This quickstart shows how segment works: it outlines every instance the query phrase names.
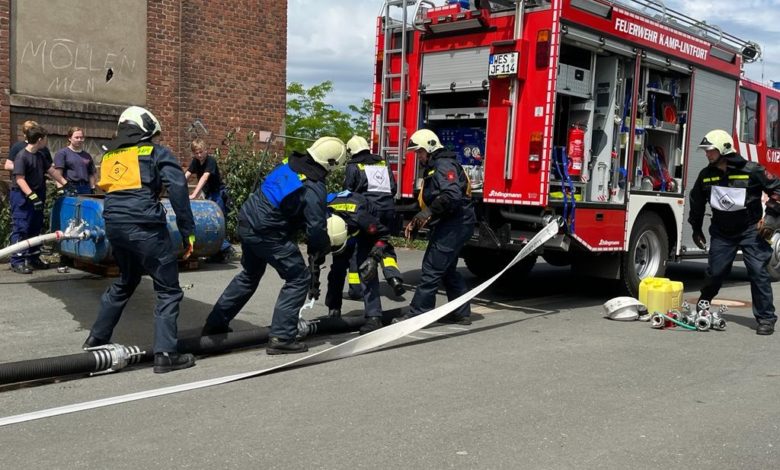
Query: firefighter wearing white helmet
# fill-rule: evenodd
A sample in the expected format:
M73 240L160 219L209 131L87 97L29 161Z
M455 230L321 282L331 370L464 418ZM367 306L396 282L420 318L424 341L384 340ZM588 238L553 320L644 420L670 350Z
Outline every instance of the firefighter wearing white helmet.
M377 271L386 254L390 232L381 222L373 212L369 201L361 194L346 190L328 195L328 208L331 213L328 224L333 256L328 278L325 304L329 309L329 316L335 318L341 315L344 282L351 260L355 259L360 267L360 285L364 307L366 322L360 329L361 335L382 327L382 309Z
M178 279L177 253L182 252L185 259L192 253L195 244L194 225L186 179L177 159L168 148L151 141L162 130L159 121L148 109L132 105L122 113L118 121L116 137L107 144L102 160L99 186L106 193L103 212L106 236L111 245L113 256L120 269L120 278L109 287L101 298L100 312L83 347L92 347L108 344L126 304L145 272L152 276L157 297L154 319L154 372L161 373L193 366L196 362L191 354L177 354L177 320L180 302L183 296ZM176 221L184 246L180 249L174 246L167 228L167 214L159 198L163 188L167 189L167 195L176 216Z
M320 165L328 171L330 171L342 165L346 158L346 148L343 142L339 139L335 137L323 137L318 139L307 149L307 153Z
M766 267L772 256L772 249L766 241L780 225L777 218L780 214L780 181L758 163L748 161L735 151L734 142L730 134L723 130L712 130L705 135L699 146L705 153L710 164L701 170L690 192L690 211L688 220L693 229L692 239L695 245L702 250L706 250L706 238L703 232L703 226L706 203L710 204L712 215L709 229L710 239L706 284L702 287L699 300L711 301L719 291L725 278L730 272L737 250L741 250L750 280L754 315L758 324L756 332L760 335L772 335L776 318L770 275ZM769 196L765 211L762 203L763 192Z
M295 151L264 178L258 189L251 194L239 211L238 230L242 246L242 270L229 284L213 308L202 331L203 335L230 332L229 324L254 294L268 265L274 268L285 282L280 292L275 306L266 350L268 354L288 354L308 351L307 345L297 340L298 313L308 298L318 299L319 295L319 270L330 250L330 241L327 229L326 187L325 180L328 173L343 163L346 155L346 148L342 141L334 137L321 137L303 153ZM308 268L298 247L297 236L298 231L304 231L307 239Z
M409 239L417 229L429 227L429 242L423 259L421 277L407 314L394 320L403 320L426 312L434 308L439 283L443 281L448 299L453 300L469 290L457 269L458 258L462 248L472 235L476 224L476 218L471 195L470 183L455 153L445 149L434 132L425 128L412 133L407 149L415 152L416 159L423 167L422 173L423 181L418 198L420 210L406 227L405 234ZM466 303L451 314L449 319L464 325L470 324L470 305Z
M350 158L346 164L344 187L353 192L362 194L369 201L372 210L383 225L393 231L397 229L395 206L395 196L397 189L396 180L392 171L387 163L381 156L371 153L368 143L365 138L355 135L347 143L347 152ZM398 267L396 254L392 245L388 243L385 250L385 257L382 261L382 271L385 279L398 297L405 293L401 272ZM348 295L355 300L363 297L360 285L357 260L353 259L351 263L348 278L349 290Z

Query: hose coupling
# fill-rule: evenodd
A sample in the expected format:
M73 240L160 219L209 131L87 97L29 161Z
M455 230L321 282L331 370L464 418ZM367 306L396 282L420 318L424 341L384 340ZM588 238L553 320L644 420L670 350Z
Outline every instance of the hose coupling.
M662 329L664 326L665 320L661 314L656 313L651 316L650 320L650 324L651 328L658 329Z
M139 362L146 352L135 346L131 346L127 347L120 344L113 344L109 344L87 348L87 351L91 352L95 355L96 363L96 370L90 375L99 375L118 371L126 367L127 365Z

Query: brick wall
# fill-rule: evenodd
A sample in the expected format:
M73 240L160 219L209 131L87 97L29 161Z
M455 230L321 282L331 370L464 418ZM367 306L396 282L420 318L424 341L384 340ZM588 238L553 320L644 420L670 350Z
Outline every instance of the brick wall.
M235 0L228 2L212 2L204 0L155 0L147 2L147 107L156 114L163 127L162 143L171 147L185 166L190 161L189 143L193 135L186 131L195 118L200 118L208 129L210 135L204 137L211 151L220 145L228 131L239 127L244 130L281 132L285 110L287 1ZM116 106L88 105L57 100L9 98L10 90L9 24L11 0L0 0L0 164L5 158L10 144L20 137L19 123L28 118L36 119L45 126L63 127L69 119L94 123L101 130L118 116ZM56 11L45 11L40 14L58 15ZM47 122L57 116L58 122Z
M12 140L12 135L10 127L10 106L9 99L10 77L10 41L9 32L10 10L10 4L9 0L2 0L0 3L0 71L5 71L0 73L0 162L4 161L8 151L8 145Z

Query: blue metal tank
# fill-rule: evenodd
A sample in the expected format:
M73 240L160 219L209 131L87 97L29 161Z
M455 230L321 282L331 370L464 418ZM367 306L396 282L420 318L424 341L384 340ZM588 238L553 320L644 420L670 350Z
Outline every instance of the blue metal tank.
M65 256L91 263L105 265L114 263L109 242L104 238L105 222L103 218L103 196L82 195L59 198L54 204L51 216L51 230L65 230L72 220L83 222L88 230L97 235L85 240L65 240L59 243L60 253ZM225 236L225 221L222 212L217 204L208 200L190 200L194 218L196 241L192 257L208 257L220 251L222 241ZM177 228L175 215L168 199L161 199L167 213L167 226L174 247L178 249L177 256L181 256L184 250L181 235Z

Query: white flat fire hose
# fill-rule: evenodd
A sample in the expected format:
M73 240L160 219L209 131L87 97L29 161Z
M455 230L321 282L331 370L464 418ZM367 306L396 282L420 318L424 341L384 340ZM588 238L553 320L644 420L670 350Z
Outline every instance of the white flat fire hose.
M518 262L535 251L548 240L558 233L559 227L557 222L551 222L532 238L506 267L492 277L461 296L439 307L401 322L395 323L316 353L270 368L188 383L128 394L69 405L0 418L0 427L35 420L134 401L223 384L257 376L288 368L325 362L362 354L379 348L425 327L437 321L466 303L492 285L501 275Z

